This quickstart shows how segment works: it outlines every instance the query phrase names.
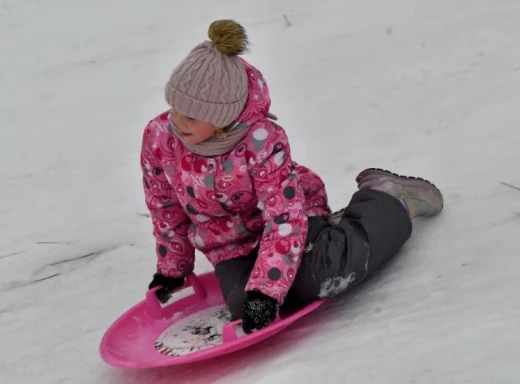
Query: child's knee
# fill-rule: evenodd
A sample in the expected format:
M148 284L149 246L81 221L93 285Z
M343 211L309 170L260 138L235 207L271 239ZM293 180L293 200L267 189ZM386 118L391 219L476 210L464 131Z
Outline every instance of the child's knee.
M236 289L232 289L229 294L225 299L226 304L231 314L231 320L233 321L241 318L241 314L243 305L246 299L245 287L238 287L237 285Z
M293 284L293 288L296 294L302 299L306 301L311 301L325 297L328 297L331 291L330 287L335 285L338 278L344 277L345 269L345 262L347 255L347 246L344 232L332 225L327 223L322 225L319 232L308 245L302 257L302 261L299 268Z
M241 310L246 297L245 289L256 259L253 255L247 256L224 261L216 265L215 269L215 273L219 281L221 292L225 302L234 320L241 317Z

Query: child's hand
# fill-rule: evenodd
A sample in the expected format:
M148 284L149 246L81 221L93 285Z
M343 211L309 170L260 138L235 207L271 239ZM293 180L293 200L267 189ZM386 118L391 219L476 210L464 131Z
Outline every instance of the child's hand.
M166 303L174 291L179 288L184 284L184 278L179 278L167 277L162 275L158 273L155 273L152 281L149 285L149 290L157 286L162 286L155 292L158 299L161 303Z
M258 291L247 292L247 297L242 309L242 326L245 333L249 334L256 330L262 329L275 320L278 313L278 304L276 300Z

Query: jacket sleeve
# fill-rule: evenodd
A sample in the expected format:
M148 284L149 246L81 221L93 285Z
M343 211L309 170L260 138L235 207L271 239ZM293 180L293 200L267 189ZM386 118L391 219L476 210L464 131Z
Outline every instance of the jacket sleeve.
M190 220L180 204L159 160L161 148L160 141L162 136L153 131L153 127L149 124L144 132L141 155L141 163L145 201L150 213L153 225L153 234L156 240L157 272L169 277L185 277L194 270L194 249L190 244L187 237Z
M245 291L257 290L275 299L282 305L293 282L300 264L308 228L308 218L304 210L305 196L300 184L296 166L291 158L289 143L285 132L276 126L274 128L257 128L253 133L254 142L256 147L263 145L264 148L255 155L255 161L256 165L252 173L253 185L259 202L258 207L262 212L265 227L259 245L259 254Z

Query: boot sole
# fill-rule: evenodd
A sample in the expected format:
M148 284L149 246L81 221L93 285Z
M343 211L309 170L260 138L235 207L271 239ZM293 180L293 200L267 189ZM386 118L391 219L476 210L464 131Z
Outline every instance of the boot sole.
M368 168L360 173L356 178L356 182L358 182L358 187L360 187L360 182L364 183L372 181L371 179L376 180L380 177L385 177L391 179L398 180L401 185L427 190L439 199L440 207L439 212L443 210L444 206L444 198L442 192L431 182L422 178L410 176L404 176L379 168Z
M442 193L436 185L429 181L425 179L418 177L400 175L383 169L377 168L368 168L360 173L356 178L356 182L359 183L363 179L369 176L382 176L396 178L403 182L406 186L419 187L425 187L425 183L426 184L432 187L442 196Z

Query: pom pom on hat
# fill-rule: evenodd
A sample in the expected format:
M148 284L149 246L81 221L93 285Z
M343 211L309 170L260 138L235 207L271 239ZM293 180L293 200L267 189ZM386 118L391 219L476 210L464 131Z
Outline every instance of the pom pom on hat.
M233 20L216 20L209 26L208 36L219 51L228 56L235 56L240 55L247 51L249 43L245 29L239 24Z

